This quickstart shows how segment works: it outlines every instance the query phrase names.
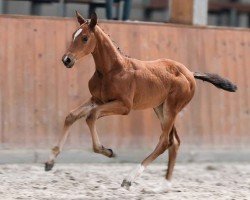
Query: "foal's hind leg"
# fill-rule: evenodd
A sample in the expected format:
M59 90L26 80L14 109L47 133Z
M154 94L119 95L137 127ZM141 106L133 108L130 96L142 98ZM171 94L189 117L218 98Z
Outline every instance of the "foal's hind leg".
M169 135L169 142L165 149L169 148L169 158L168 167L166 175L165 180L158 184L159 187L158 188L154 188L153 191L156 192L168 191L171 187L171 180L174 167L180 142L179 138L176 131L174 125ZM122 187L126 187L128 190L129 188L136 177L140 176L143 171L144 171L145 167L145 166L142 161L142 164L132 171L129 176L125 179L123 180ZM156 148L156 150L159 146L160 144L159 142ZM163 152L166 150L162 150Z
M89 99L81 105L69 113L66 118L64 124L63 133L57 145L53 148L52 147L51 153L49 159L45 164L45 171L48 171L52 169L54 165L54 161L55 159L61 151L65 143L69 133L69 129L72 124L79 119L83 117L87 116L91 109L92 109L97 106L96 105L91 99L91 98Z
M172 131L172 143L171 141L172 145L169 148L169 156L168 167L166 175L166 179L170 182L172 178L173 171L177 156L178 151L180 144L180 140L177 134L177 132L175 126L173 126Z
M157 115L161 121L162 129L162 133L160 137L159 141L156 147L152 153L146 158L143 161L140 166L139 166L134 170L130 173L128 177L124 179L121 186L124 187L129 188L136 177L138 177L150 163L154 161L160 154L164 153L167 148L169 147L170 143L169 141L170 137L169 137L175 120L176 114L177 113L172 110L170 110L167 104L167 102L164 102L163 106L158 108L157 111L155 108L155 111Z
M169 156L167 173L166 174L165 179L161 181L162 182L158 184L158 187L153 189L155 191L153 192L158 192L169 191L171 187L171 181L174 168L180 143L179 137L178 137L175 126L173 126L169 137L169 151L168 156Z

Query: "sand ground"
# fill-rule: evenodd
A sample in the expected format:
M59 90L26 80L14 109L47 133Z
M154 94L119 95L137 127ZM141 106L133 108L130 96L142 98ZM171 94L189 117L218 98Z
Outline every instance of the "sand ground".
M159 187L159 183L164 175L167 167L163 164L154 164L148 167L141 177L133 184L130 191L121 188L120 185L123 179L136 164L57 164L51 172L44 172L42 164L22 164L0 165L0 200L16 199L33 200L60 200L64 199L71 200L92 200L103 199L112 200L119 199L136 200L143 199L148 200L154 199L159 200L163 199L188 200L217 200L250 200L250 163L178 163L175 169L174 178L172 182L173 186L171 191L155 193L151 189Z

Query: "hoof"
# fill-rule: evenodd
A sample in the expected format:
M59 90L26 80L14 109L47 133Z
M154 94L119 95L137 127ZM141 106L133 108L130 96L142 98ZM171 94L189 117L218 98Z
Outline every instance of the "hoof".
M124 179L121 185L121 187L123 187L127 189L127 191L128 189L129 191L131 184L132 186L131 181L126 181L128 180Z
M54 164L54 161L50 162L46 162L45 165L45 171L49 171L53 168Z
M116 155L113 151L112 149L108 149L106 150L110 151L110 155L108 156L109 158L116 157Z
M103 146L101 147L101 151L97 151L96 153L100 153L110 158L115 157L116 157L116 155L113 151L112 149L108 149Z

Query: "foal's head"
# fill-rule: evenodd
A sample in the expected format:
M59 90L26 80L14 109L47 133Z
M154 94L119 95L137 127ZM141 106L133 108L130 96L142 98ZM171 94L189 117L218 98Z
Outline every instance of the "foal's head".
M73 67L74 63L78 60L86 55L91 53L94 51L96 44L96 39L94 34L94 30L97 23L97 17L96 13L91 14L91 18L90 22L86 21L76 10L76 16L77 20L80 25L80 27L74 32L72 36L72 40L69 48L62 58L62 60L64 64L67 68L69 68Z

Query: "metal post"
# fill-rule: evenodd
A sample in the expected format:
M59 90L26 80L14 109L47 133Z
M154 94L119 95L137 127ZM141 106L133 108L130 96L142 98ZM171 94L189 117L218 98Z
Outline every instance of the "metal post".
M5 0L0 0L0 14L4 14L8 13L8 2Z
M193 5L193 24L198 25L205 25L207 24L208 12L208 0L194 0Z
M115 17L114 19L117 20L119 20L120 16L120 1L119 1L115 3L116 10Z
M88 18L91 18L91 14L95 12L96 8L96 4L92 3L89 5L88 16Z
M65 17L67 13L66 12L66 7L65 0L61 0L59 1L58 10L58 15L64 17Z
M106 18L108 19L112 19L113 15L112 17L112 12L113 0L106 0Z
M250 28L250 13L248 13L248 28Z
M229 19L230 23L229 21L230 24L228 25L233 26L238 26L239 24L238 18L238 14L236 9L231 9L229 15Z
M4 1L3 3L3 0L0 0L0 13L3 14L4 14L3 5Z
M30 11L31 15L40 15L41 13L41 3L36 2L32 1L31 4L31 10Z
M130 13L132 1L130 0L124 0L123 11L123 15L122 20L128 20L130 16Z

